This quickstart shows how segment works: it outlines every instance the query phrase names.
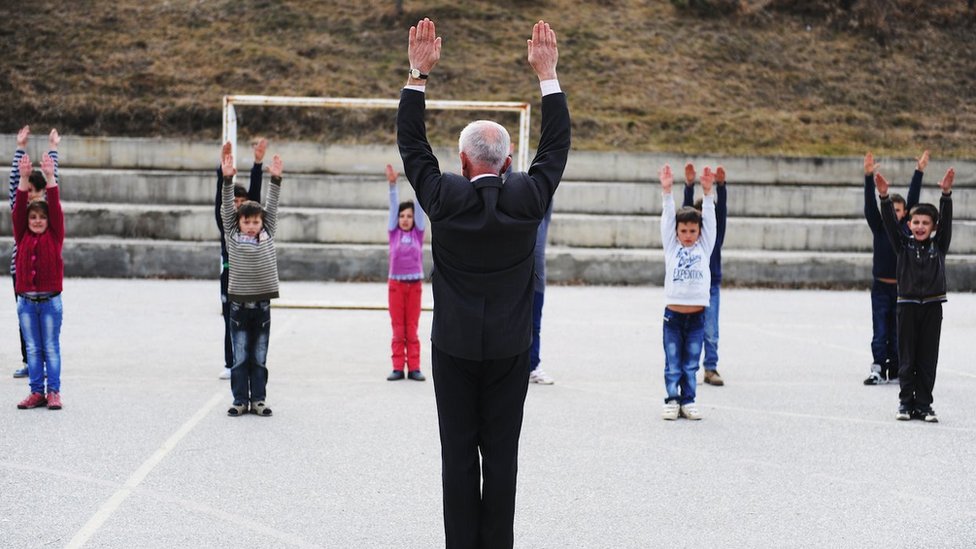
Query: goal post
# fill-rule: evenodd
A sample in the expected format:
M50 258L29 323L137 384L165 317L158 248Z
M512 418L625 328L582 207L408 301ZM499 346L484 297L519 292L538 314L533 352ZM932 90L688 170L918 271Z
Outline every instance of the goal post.
M314 108L392 109L399 108L399 99L312 97L246 95L224 95L223 100L223 143L231 141L234 157L237 158L237 123L236 106L276 106ZM518 144L516 158L516 170L523 171L528 168L528 145L531 104L522 102L482 101L440 100L426 100L427 110L454 110L515 112L519 114Z

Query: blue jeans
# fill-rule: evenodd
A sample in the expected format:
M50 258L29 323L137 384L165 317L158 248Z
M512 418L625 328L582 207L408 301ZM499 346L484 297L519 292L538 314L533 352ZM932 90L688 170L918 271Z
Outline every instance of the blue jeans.
M706 370L717 371L718 355L719 331L719 313L720 291L720 283L712 283L710 289L710 302L704 313L704 353L703 366Z
M20 326L25 344L31 392L45 394L45 366L47 374L47 392L60 392L60 373L61 369L60 336L63 313L62 297L58 295L42 301L34 301L22 296L18 297L17 308Z
M682 405L695 402L696 392L696 374L699 368L699 360L702 350L704 334L704 312L685 314L665 308L663 322L663 342L665 357L665 371L664 375L667 394L666 402L676 401Z
M871 295L873 333L871 348L874 363L882 366L882 375L888 368L893 375L897 370L898 364L897 321L896 307L897 299L897 285L879 281L875 279L872 284Z
M254 402L265 400L268 375L266 364L270 332L270 300L247 303L230 302L230 328L234 351L234 362L231 372L231 387L235 405L240 405L250 401Z
M533 298L533 338L530 350L530 372L536 370L541 362L540 354L541 338L540 340L542 314L544 299L544 293L535 291Z

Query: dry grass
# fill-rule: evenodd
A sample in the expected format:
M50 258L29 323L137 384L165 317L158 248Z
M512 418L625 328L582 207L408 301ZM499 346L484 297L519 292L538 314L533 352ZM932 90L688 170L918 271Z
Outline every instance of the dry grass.
M574 114L574 146L580 149L806 155L856 155L869 148L881 154L911 155L925 146L941 157L976 155L976 44L962 19L941 18L922 22L890 22L885 46L857 28L812 15L793 15L779 11L704 20L679 12L666 0L602 0L598 1L524 0L456 2L445 0L404 2L406 14L396 16L393 0L310 2L267 0L86 1L66 3L43 0L20 12L9 1L0 4L0 55L5 85L0 91L0 132L12 133L25 122L85 135L190 136L217 140L221 127L220 96L230 93L395 97L406 76L406 29L422 15L436 20L444 40L443 56L428 88L432 98L537 101L537 85L526 64L524 41L534 19L551 20L560 37L560 77ZM393 111L325 111L247 108L240 111L242 132L334 142L393 142ZM431 117L432 140L449 144L470 114L436 114Z

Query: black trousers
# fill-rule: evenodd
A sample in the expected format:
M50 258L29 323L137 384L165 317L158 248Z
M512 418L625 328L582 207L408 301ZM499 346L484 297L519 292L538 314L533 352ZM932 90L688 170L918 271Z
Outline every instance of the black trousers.
M443 505L447 549L497 549L512 548L514 541L513 527L515 506L518 446L529 374L529 349L514 357L493 360L471 361L449 355L432 346L432 369L442 450Z
M27 360L25 340L24 339L22 329L20 329L19 318L18 316L18 321L20 345L23 366L27 364ZM16 274L12 272L12 277L14 288L15 304L17 300L16 287Z
M230 327L230 303L228 298L229 278L229 268L223 268L220 275L221 287L221 304L224 323L224 351L225 359L224 364L225 368L232 368L234 364L233 345L231 340Z
M942 320L942 302L924 304L902 303L897 305L897 321L898 327L900 400L901 404L918 409L925 409L931 406L933 400L932 393L936 377Z

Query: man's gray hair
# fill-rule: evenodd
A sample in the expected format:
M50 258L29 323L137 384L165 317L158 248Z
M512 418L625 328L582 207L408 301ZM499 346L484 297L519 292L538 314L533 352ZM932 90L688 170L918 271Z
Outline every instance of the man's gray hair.
M473 162L490 167L496 171L500 171L509 155L510 143L510 136L506 129L498 123L488 120L477 120L470 123L461 131L459 139L459 152L464 152Z

